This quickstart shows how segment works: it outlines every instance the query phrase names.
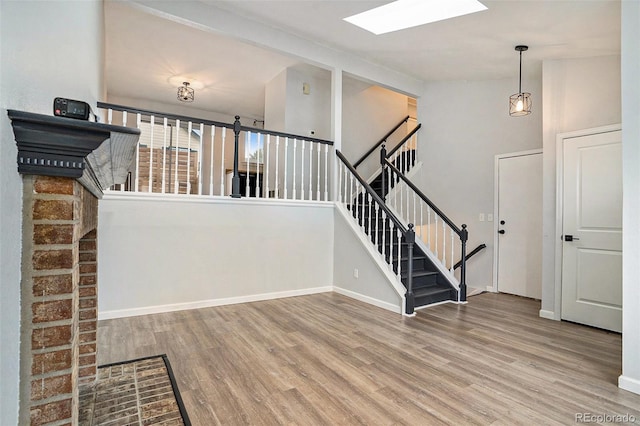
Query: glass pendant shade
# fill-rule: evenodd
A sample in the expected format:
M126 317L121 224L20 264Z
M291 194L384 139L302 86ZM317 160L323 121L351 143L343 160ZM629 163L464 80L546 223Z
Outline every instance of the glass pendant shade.
M510 116L522 116L527 115L531 113L531 94L526 92L511 95L509 101L509 112Z
M182 101L183 102L193 102L194 100L194 89L190 87L189 86L189 82L183 82L183 86L179 87L178 89L177 96L178 100Z

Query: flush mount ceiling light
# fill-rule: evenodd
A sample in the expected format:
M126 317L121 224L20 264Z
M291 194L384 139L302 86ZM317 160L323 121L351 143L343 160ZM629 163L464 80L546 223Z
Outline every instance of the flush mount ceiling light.
M531 114L531 94L526 92L522 92L521 86L522 74L522 52L528 50L528 46L524 45L518 45L514 49L519 52L520 58L519 85L519 89L518 93L511 95L509 101L509 112L510 116L521 116Z
M413 27L485 10L488 8L476 0L397 0L387 4L343 19L350 23L360 27L377 35Z
M177 93L177 99L183 102L193 102L194 100L194 89L190 87L189 88L190 83L185 81L182 86L179 87Z

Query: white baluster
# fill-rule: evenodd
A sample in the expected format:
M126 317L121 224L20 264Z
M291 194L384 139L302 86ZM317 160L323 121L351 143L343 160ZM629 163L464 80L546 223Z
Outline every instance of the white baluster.
M192 127L192 123L193 122L189 121L187 126L188 130L187 129L188 134L187 139L187 163L186 186L186 193L191 195L191 183L190 174L191 164L190 166L191 160L191 145Z
M380 208L376 201L375 206L375 224L374 243L377 249L379 239L379 218Z
M387 256L386 235L386 214L384 210L381 210L382 214L382 231L384 231L380 234L382 235L382 239L381 252L386 263Z
M423 236L424 229L423 214L422 199L420 202L420 224L419 233L420 239L424 241Z
M446 268L446 224L444 220L442 220L442 242L443 240L442 249L442 263L445 268Z
M343 202L342 179L343 169L343 167L342 163L340 160L338 163L338 202Z
M149 177L148 192L151 193L153 192L153 188L152 184L153 180L153 156L154 144L153 146L154 136L155 118L152 114L150 117L150 142L149 165Z
M262 142L262 137L261 133L257 133L258 138L257 142L256 161L256 198L261 198L260 174L261 176L260 169L260 160L259 156L261 151L260 152L261 147L264 156L264 148Z
M431 251L431 210L429 206L427 205L427 246Z
M344 193L345 205L347 205L347 199L348 201L347 194L348 196L347 189L347 179L346 166L343 168L345 169L344 182Z
M324 168L324 201L328 201L328 155L329 145L325 145L325 149Z
M225 161L225 143L227 128L223 127L221 134L221 154L220 165L221 163L220 172L220 195L223 196L225 195L225 180L226 176Z
M320 201L320 182L321 182L320 178L321 158L321 144L317 143L319 144L316 144L317 148L317 189L316 200Z
M161 193L165 194L166 188L166 163L167 141L167 128L168 124L166 116L163 120L163 148L162 171L162 186Z
M107 111L107 124L111 125L112 123L113 115L113 111L110 107Z
M354 209L356 221L360 224L360 217L358 209L359 207L359 183L356 179L355 184L355 201L354 199L355 205L355 211Z
M198 195L202 195L203 184L202 167L203 146L204 128L204 124L200 122L200 136L199 134L200 143L199 150L197 156L198 161L197 163L198 185Z
M266 176L264 181L266 198L270 198L269 189L270 189L269 184L269 177L270 149L270 134L267 134L266 139L266 154L265 152L266 159L262 161L266 161L265 172Z
M349 175L350 179L349 186L349 200L348 198L349 204L349 209L353 215L354 209L353 190L353 180L354 176L350 171Z
M122 126L125 127L127 126L127 111L123 111L122 114Z
M301 195L300 199L303 200L305 199L305 195L304 174L304 170L305 148L305 142L303 139L301 142L301 178L300 176L301 182Z
M214 195L214 158L215 144L214 139L215 141L215 135L216 127L213 125L211 125L210 155L209 176L210 180L209 191L209 195L212 196ZM223 195L225 194L220 194Z
M180 120L176 120L176 133L175 156L175 167L174 182L175 180L174 189L174 193L177 194L179 193L179 186L178 167L179 161L178 163L179 151L179 136L180 124Z
M293 157L292 161L293 167L292 173L293 177L292 180L293 184L292 191L292 199L297 199L296 196L296 165L297 143L297 138L294 138L293 149Z
M313 189L312 183L313 161L313 146L312 142L309 142L309 170L308 174L309 176L308 197L309 201L313 199L312 187Z
M412 192L412 201L413 215L413 219L412 223L416 224L416 193L414 192Z
M136 155L135 160L136 164L135 171L135 179L134 184L135 192L139 192L139 171L140 165L139 161L140 157L140 144L139 141L136 147ZM137 112L136 119L136 128L140 130L141 124L141 114Z
M405 181L404 184L406 192L405 196L406 200L406 208L405 217L408 223L410 219L410 189L407 183Z
M276 151L275 160L276 158L275 171L276 175L275 176L275 198L279 198L279 140L280 142L279 136L276 136Z
M438 257L438 247L439 243L438 236L438 215L434 213L434 220L435 226L434 224L435 232L435 252L436 260Z
M373 236L372 223L372 204L373 200L370 194L368 192L367 194L368 215L369 223L368 230L368 234L371 238Z
M249 187L250 179L250 154L249 156L250 150L250 143L251 131L245 133L245 144L244 148L246 168L246 175L245 196L250 198L250 185Z
M285 141L284 160L284 199L288 199L287 195L288 191L287 179L288 169L288 137L285 137Z
M450 271L453 275L454 271L454 261L455 263L454 256L454 233L453 229L450 228L451 246L450 265Z
M403 210L404 204L404 194L403 187L404 183L400 178L397 183L396 183L398 191L400 195L400 205L399 209L400 217L403 218L404 216Z
M443 259L442 257L443 265L446 267L446 223L443 218L442 221L442 238L443 240L442 253Z
M396 230L397 234L398 253L397 260L397 275L398 279L401 279L401 257L402 259L401 252L401 247L402 235L401 231L398 229Z

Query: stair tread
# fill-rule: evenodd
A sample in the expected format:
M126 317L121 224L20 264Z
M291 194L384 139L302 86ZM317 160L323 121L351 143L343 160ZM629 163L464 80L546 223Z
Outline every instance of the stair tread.
M432 287L423 287L415 289L414 290L414 297L420 297L429 295L433 295L443 293L448 293L453 289L449 287L434 286Z
M416 271L414 270L412 275L413 277L414 278L426 276L436 276L440 273L439 272L433 271ZM401 275L404 279L407 275L406 271L402 271Z

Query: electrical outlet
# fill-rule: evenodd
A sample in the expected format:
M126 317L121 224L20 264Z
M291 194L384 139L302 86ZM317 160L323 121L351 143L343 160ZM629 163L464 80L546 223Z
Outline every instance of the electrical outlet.
M479 220L480 222L484 222L485 220L485 215L484 213L480 213L479 216Z
M354 279L355 278L357 279L359 276L359 271L356 267L353 272Z
M493 222L493 215L494 214L490 213L488 214L487 215L487 221L489 222Z

